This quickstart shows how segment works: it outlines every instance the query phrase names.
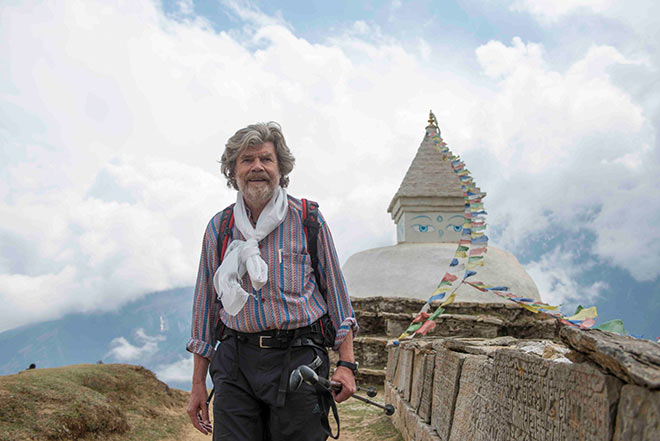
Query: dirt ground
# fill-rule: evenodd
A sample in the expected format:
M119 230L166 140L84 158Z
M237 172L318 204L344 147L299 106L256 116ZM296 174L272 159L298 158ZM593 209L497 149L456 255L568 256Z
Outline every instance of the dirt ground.
M391 423L388 417L379 409L373 406L368 405L354 399L351 399L338 405L341 427L340 441L404 441L401 436ZM185 433L176 438L177 440L184 441L209 441L212 437L203 435L199 432L190 424ZM381 389L374 401L381 402L383 394ZM332 425L333 418L330 416ZM335 427L332 428L334 433Z

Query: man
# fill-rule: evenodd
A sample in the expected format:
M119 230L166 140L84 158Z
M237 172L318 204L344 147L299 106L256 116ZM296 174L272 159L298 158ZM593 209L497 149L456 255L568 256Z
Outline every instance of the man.
M335 396L337 403L346 400L355 392L355 364L352 341L358 329L329 229L318 212L319 233L316 242L319 280L317 280L308 248L302 201L288 195L285 190L295 161L276 122L253 124L238 131L228 141L221 160L221 167L230 187L238 190L229 243L219 267L218 242L222 212L215 215L208 224L204 238L193 307L192 337L186 348L194 355L193 387L187 411L194 426L204 434L211 433L207 404L206 376L209 370L215 386L213 439L244 440L327 440L327 410L315 389L305 384L296 392L286 390L286 381L292 368L320 360L319 375L328 377L329 361L323 342L339 351L340 360L331 379L343 386ZM221 330L218 336L221 342L216 349L216 322Z

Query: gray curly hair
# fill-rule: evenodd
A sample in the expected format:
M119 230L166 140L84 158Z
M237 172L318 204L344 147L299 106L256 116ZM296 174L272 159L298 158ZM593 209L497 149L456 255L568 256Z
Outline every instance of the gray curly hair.
M289 185L288 174L294 169L295 159L286 143L281 127L278 123L271 121L267 123L258 123L249 125L239 130L227 141L224 152L221 158L221 171L227 179L227 186L239 190L235 178L235 171L236 161L238 156L244 148L258 146L266 142L272 142L275 148L279 169L281 175L279 185L285 188Z

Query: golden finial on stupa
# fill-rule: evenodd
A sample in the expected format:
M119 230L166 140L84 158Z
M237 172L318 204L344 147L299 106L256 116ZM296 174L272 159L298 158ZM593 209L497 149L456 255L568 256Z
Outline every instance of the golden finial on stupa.
M429 121L429 126L438 127L436 118L432 110L430 110L428 123Z

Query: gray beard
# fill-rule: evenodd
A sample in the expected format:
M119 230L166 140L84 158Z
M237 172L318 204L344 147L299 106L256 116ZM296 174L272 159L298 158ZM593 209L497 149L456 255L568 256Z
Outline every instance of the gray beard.
M246 187L243 191L243 196L246 201L251 204L260 205L267 203L272 197L274 193L276 188L273 188L268 185L252 185L249 183L247 183Z

